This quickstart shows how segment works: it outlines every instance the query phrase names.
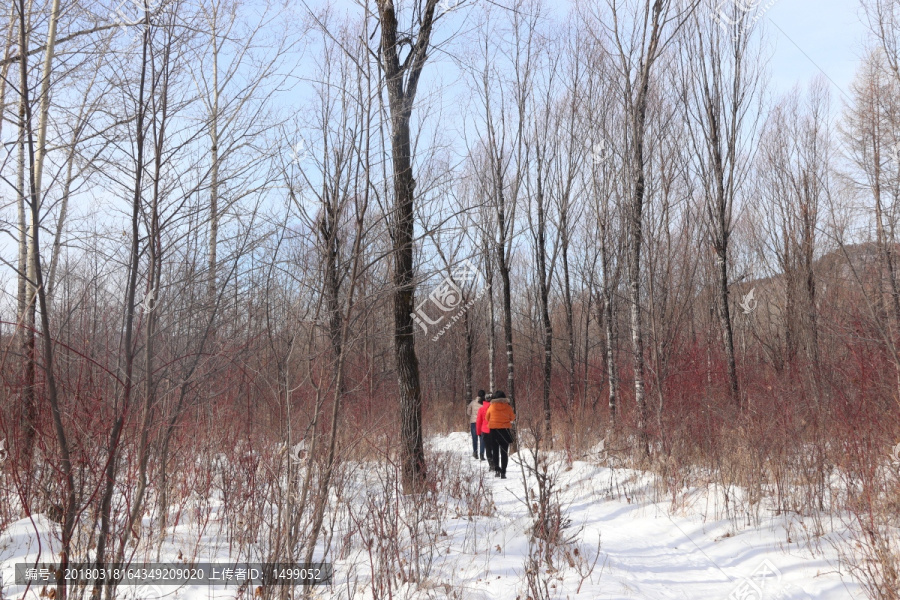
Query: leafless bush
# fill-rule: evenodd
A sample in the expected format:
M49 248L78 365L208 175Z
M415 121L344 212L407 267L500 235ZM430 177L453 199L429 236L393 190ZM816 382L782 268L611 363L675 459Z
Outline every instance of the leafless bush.
M864 525L860 523L853 528L851 538L853 542L850 549L845 548L841 550L844 560L849 566L854 578L858 580L870 600L900 600L900 544L897 540L897 527L889 528L882 523Z
M846 524L849 531L848 540L836 543L839 554L861 586L870 600L900 600L900 507L900 474L896 473L900 465L885 465L873 469L859 470L844 478L843 483L847 490L847 502L851 519Z
M485 478L486 471L480 470L474 475L464 471L463 462L456 454L447 452L433 452L428 454L432 472L431 477L437 487L437 492L447 496L443 500L449 503L448 509L457 517L471 518L480 516L487 517L493 516L496 508L494 504L491 488L486 485Z
M544 449L541 437L543 433L540 427L526 427L519 430L519 461L524 476L525 486L524 499L533 522L530 531L528 553L524 564L527 595L535 600L551 599L558 582L562 582L564 578L562 571L568 566L575 568L584 581L593 572L596 559L591 566L584 562L583 551L576 546L580 531L571 530L571 521L566 515L559 496L560 472L563 465Z
M473 521L480 517L493 517L495 510L493 498L482 474L473 475L465 467L465 462L455 453L427 451L431 466L429 487L420 494L403 494L399 465L385 452L382 461L365 463L358 471L346 477L346 489L335 504L335 555L353 564L353 576L348 575L347 585L355 588L362 579L373 598L395 598L410 593L421 593L444 584L435 579L435 573L446 573L445 562L454 559L448 556L448 521L461 518Z
M404 584L421 582L432 570L434 555L433 539L435 531L425 522L434 511L432 492L404 497L401 487L399 466L391 461L379 468L370 471L366 489L358 507L350 507L349 514L355 529L354 535L360 539L366 556L370 574L369 583L373 599L392 598Z

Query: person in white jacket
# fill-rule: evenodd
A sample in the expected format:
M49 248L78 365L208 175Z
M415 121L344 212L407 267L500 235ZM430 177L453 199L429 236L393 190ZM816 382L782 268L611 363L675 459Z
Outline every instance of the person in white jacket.
M476 429L476 425L478 412L481 407L483 399L485 398L485 390L479 390L477 397L470 402L467 406L467 411L470 421L470 428L472 440L473 452L473 458L478 459L479 445L479 436ZM482 453L485 451L482 447Z

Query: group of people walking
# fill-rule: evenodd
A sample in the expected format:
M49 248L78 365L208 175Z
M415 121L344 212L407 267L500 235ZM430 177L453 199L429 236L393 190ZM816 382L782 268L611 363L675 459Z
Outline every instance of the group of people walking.
M516 417L509 400L503 391L499 390L487 395L484 390L479 390L477 396L468 406L473 449L473 458L487 461L496 478L506 479L509 451L509 447L513 440L512 425Z

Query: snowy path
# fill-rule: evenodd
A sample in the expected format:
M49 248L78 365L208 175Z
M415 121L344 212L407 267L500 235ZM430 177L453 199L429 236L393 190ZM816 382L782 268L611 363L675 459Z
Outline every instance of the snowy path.
M618 479L619 491L641 484L638 473L603 468L576 461L572 469L561 473L561 496L573 529L582 528L580 539L583 549L596 553L598 536L602 536L601 558L592 578L575 594L580 577L571 571L558 586L558 598L590 598L600 600L848 600L865 598L859 586L844 573L843 579L837 571L837 554L826 541L823 545L824 556L814 556L796 543L788 543L783 519L764 528L746 527L736 531L731 521L705 522L697 509L686 510L680 515L670 516L668 503L654 504L632 503L608 493ZM527 511L522 501L524 488L520 466L511 459L507 480L488 478L497 510L487 538L478 545L496 550L489 559L473 560L471 568L457 573L456 582L470 591L463 598L515 599L523 590L523 566L527 552ZM431 449L468 455L469 437L463 432L429 440ZM488 467L468 456L468 465L473 473Z

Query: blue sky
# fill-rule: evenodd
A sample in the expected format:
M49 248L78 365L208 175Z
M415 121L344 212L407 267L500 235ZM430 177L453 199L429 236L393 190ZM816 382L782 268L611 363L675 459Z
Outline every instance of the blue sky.
M797 84L804 85L823 71L832 82L832 97L837 105L843 96L839 89L848 94L849 85L853 78L864 46L867 30L858 0L775 0L775 4L766 12L764 18L767 42L771 44L772 60L770 65L772 92L780 93L788 91Z

